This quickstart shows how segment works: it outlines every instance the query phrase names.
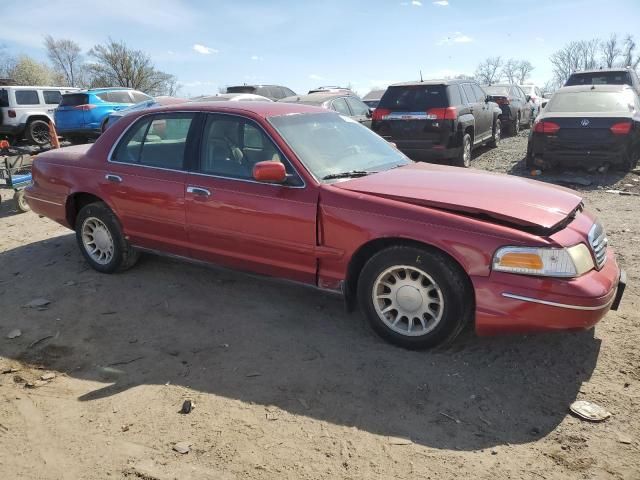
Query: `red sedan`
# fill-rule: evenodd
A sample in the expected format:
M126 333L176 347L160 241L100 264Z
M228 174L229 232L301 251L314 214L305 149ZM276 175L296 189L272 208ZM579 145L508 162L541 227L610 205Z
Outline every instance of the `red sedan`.
M39 155L33 166L33 185L26 193L31 209L74 230L82 253L92 267L106 274L131 268L141 251L159 252L300 282L343 293L350 309L358 305L376 331L391 342L409 348L427 348L454 338L471 321L479 334L589 328L619 304L626 280L608 246L604 229L575 192L515 177L413 162L374 133L349 118L313 107L282 103L238 103L231 105L192 103L145 110L127 115L100 137L95 144L65 148Z

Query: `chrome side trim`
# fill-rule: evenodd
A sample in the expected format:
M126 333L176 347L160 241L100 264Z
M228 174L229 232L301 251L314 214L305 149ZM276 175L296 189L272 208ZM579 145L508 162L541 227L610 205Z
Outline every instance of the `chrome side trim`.
M45 203L52 204L58 206L65 206L61 203L55 202L43 199L29 195L25 195L25 199L26 198L30 200L34 200L39 201Z
M613 302L615 295L606 303L598 306L584 306L560 303L543 300L509 293L503 291L502 296L506 298L545 305L550 306L574 310L590 311L594 311L603 309L609 306Z

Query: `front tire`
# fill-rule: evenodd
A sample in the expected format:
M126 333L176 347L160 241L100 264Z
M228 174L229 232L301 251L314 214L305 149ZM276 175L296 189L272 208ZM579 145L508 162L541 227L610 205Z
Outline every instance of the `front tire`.
M471 318L473 310L473 294L468 281L457 264L440 252L405 246L397 246L382 250L369 259L360 273L358 284L358 299L361 307L375 332L393 344L409 349L425 349L453 340Z
M75 223L76 239L83 255L92 268L103 273L112 273L130 268L135 264L139 256L139 252L131 247L123 234L118 220L114 213L102 202L96 202L85 206L80 210Z

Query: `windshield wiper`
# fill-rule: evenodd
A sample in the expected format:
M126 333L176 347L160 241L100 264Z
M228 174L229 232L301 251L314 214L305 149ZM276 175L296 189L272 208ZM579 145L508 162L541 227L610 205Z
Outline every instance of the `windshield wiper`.
M355 178L365 176L370 174L377 173L376 171L352 170L350 171L337 173L329 174L323 177L322 176L322 180L327 180L345 178Z

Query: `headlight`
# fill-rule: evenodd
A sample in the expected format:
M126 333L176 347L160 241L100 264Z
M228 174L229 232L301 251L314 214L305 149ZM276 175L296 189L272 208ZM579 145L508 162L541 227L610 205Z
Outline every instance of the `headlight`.
M493 259L493 270L519 274L569 278L581 275L594 268L593 259L586 245L579 244L569 248L503 247L497 250Z

